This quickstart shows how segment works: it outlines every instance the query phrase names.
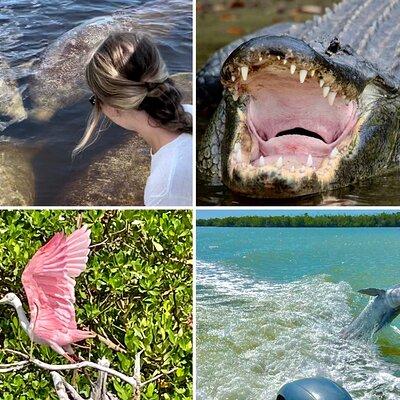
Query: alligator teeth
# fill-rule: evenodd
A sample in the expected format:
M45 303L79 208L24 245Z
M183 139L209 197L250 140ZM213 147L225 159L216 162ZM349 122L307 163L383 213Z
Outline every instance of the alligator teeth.
M325 82L324 81L323 79L320 79L319 84L321 88L323 87Z
M337 93L332 91L332 92L329 93L328 98L328 102L331 107L334 103L335 98Z
M315 73L315 70L311 70L310 72L310 76L313 77L314 77Z
M242 161L242 155L240 147L239 149L236 153L236 159L238 163L241 163Z
M236 92L232 94L232 97L235 102L238 100L239 96L240 95Z
M299 76L300 83L304 83L305 79L306 79L307 73L308 71L303 69L301 71L300 69Z
M307 165L308 167L312 167L313 165L313 159L311 154L309 154L308 157L307 161Z
M325 99L328 95L330 90L330 88L331 87L327 86L323 88L323 96Z
M337 148L336 147L331 151L330 156L330 158L336 158L339 154L339 152Z
M281 168L283 165L283 158L284 157L280 156L277 161L276 163L276 167Z
M236 78L235 77L233 74L231 78L232 82L234 82Z
M283 61L284 66L287 62L287 60L285 58Z
M279 60L282 58L278 55L277 58Z
M296 65L292 64L290 68L290 71L292 75L294 74L296 69Z
M260 63L263 59L262 56L260 56L259 59Z
M259 166L262 167L265 165L264 157L261 155L259 159Z
M238 115L241 122L245 122L246 121L246 117L244 113L241 109L237 108L237 115Z
M244 81L246 81L248 76L248 70L249 70L248 66L242 66L240 70L241 70L241 74Z
M241 144L238 142L236 142L234 148L235 155L236 157L236 161L239 163L243 162L242 161Z

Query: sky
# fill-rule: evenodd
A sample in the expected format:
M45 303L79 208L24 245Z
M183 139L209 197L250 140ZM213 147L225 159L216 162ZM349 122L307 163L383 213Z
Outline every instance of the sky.
M218 218L232 216L249 216L247 215L256 216L278 216L283 215L290 216L303 215L307 212L310 216L323 215L356 215L365 214L369 215L378 214L383 212L388 213L392 213L399 212L399 210L391 209L378 209L370 210L372 209L352 210L309 210L304 208L300 210L259 210L255 209L251 210L231 210L233 209L225 210L197 210L197 219Z

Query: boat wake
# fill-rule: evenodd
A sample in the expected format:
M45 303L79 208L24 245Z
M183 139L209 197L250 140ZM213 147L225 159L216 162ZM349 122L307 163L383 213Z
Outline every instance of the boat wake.
M349 301L353 294L351 286L344 282L331 283L326 275L307 277L288 283L278 283L256 280L233 267L199 262L197 270L197 334L198 398L203 400L214 399L274 399L280 387L290 380L319 375L333 379L344 386L356 400L399 399L400 392L399 366L383 359L376 344L371 341L349 341L341 339L339 333L353 318Z

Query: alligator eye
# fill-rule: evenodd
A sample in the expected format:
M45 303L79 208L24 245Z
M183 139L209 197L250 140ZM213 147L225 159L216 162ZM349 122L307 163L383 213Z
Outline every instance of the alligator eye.
M339 40L337 37L334 37L334 38L330 43L325 53L329 55L337 53L340 49L341 48Z

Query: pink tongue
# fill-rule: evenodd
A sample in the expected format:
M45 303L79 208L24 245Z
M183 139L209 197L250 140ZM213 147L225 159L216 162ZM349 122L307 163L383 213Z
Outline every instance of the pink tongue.
M325 143L321 140L310 137L299 135L287 135L280 137L275 137L265 142L265 141L259 139L260 150L263 156L284 155L304 155L308 156L310 153L312 156L321 157L328 156L332 150L331 146Z

